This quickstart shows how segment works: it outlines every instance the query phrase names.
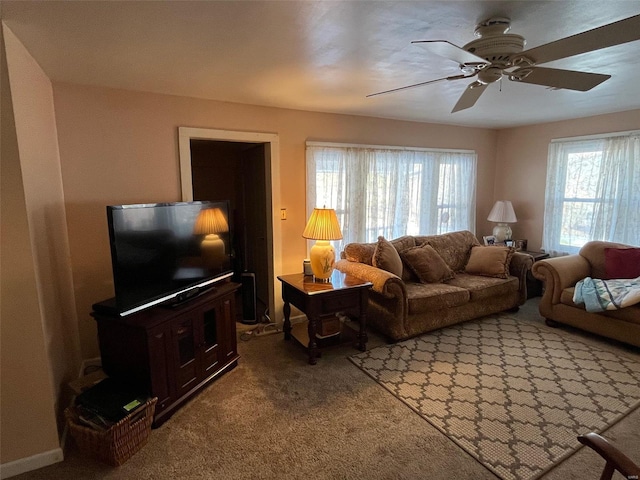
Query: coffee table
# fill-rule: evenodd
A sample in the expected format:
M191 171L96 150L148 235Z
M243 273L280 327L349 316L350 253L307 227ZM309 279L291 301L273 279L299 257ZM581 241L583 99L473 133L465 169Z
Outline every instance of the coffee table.
M320 354L316 334L319 319L323 316L339 313L344 314L359 321L359 329L355 346L361 351L365 351L368 339L366 331L366 313L369 289L373 284L345 274L335 269L328 282L316 282L312 275L296 274L277 276L282 283L282 296L284 303L284 323L283 327L285 339L290 340L292 336L292 328L290 318L292 304L306 314L308 321L307 331L308 337L307 350L310 364L315 365Z

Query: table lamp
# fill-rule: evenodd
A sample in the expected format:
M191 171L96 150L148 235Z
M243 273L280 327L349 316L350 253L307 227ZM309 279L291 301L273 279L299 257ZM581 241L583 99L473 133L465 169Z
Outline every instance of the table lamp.
M335 210L324 208L314 208L302 236L307 239L317 240L310 251L310 261L313 274L316 280L328 282L334 268L335 258L335 250L329 241L342 239L342 235Z
M501 243L512 238L512 232L511 228L508 224L517 222L517 220L511 201L504 201L496 201L487 219L489 221L498 223L493 230L493 234L496 238L496 242Z
M205 235L201 245L201 252L204 264L207 268L214 269L220 268L224 264L225 256L225 246L223 241L218 234L229 231L229 226L224 214L220 208L210 208L201 210L196 220L194 231L194 235Z

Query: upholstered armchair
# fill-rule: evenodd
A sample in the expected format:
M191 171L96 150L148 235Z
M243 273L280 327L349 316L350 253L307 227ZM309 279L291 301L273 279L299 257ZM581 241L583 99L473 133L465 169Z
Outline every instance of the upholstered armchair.
M638 250L627 245L612 242L592 241L584 245L578 254L548 258L534 263L532 269L532 274L544 283L544 292L539 304L540 314L547 319L547 323L552 326L562 323L640 347L640 303L626 308L593 313L586 311L584 304L577 304L573 301L576 283L587 277L599 279L614 278L611 271L608 272L605 260L607 249L625 249Z

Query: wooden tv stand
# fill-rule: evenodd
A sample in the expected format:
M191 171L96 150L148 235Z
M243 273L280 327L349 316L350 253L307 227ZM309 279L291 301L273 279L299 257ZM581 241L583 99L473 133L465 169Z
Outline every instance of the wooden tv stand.
M237 365L238 360L235 321L235 292L241 285L227 281L217 284L208 291L178 306L157 306L123 317L109 311L111 300L97 303L91 315L97 320L99 343L103 369L107 375L131 384L138 389L145 388L150 395L158 398L155 411L153 426L158 427L189 399L208 384Z

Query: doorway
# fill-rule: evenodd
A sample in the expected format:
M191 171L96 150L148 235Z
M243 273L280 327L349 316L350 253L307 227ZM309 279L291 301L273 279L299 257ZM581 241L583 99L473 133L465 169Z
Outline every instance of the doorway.
M179 127L179 137L182 196L184 201L201 200L230 200L234 230L234 248L237 273L252 272L255 276L258 322L266 314L271 322L281 322L281 306L279 282L274 281L281 270L281 235L275 205L279 205L278 139L276 134L253 133Z

